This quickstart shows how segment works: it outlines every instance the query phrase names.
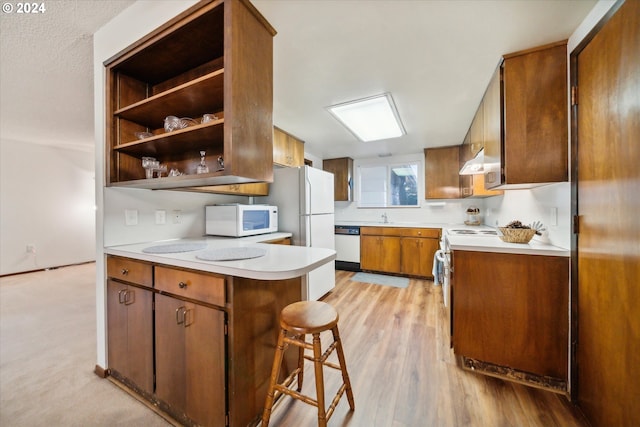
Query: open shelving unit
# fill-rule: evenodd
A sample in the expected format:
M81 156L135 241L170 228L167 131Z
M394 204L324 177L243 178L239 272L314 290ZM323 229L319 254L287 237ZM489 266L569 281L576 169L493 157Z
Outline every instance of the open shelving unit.
M204 0L105 62L107 81L107 106L106 183L110 186L221 192L247 193L243 183L253 183L250 192L263 195L268 189L267 184L255 185L272 181L273 145L272 116L273 94L273 38L275 31L248 0ZM178 169L184 175L146 178L142 163L142 157L154 157L169 170ZM193 119L195 125L166 133L163 120L168 116ZM201 151L205 151L210 173L196 174ZM201 124L203 114L214 114L219 118ZM224 158L225 170L216 171L218 156ZM148 132L153 135L139 140L135 135L139 132Z

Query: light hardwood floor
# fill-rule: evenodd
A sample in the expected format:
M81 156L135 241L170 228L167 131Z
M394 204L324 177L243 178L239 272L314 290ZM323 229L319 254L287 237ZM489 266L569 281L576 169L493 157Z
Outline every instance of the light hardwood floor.
M357 407L352 414L344 397L329 422L329 426L371 427L528 426L587 426L565 397L464 371L457 367L449 349L441 290L429 281L411 280L407 289L349 281L353 273L337 271L337 287L325 300L336 307L340 315L339 325ZM164 426L168 423L109 381L98 378L93 372L95 361L95 268L92 263L60 269L0 278L0 425L48 426L52 425L103 426L121 425ZM317 425L315 408L285 397L275 407L270 426L303 427ZM338 372L326 370L327 397L337 389L340 380ZM303 392L314 394L313 370L308 364ZM330 338L323 336L323 342L328 343Z
M349 281L354 273L337 271L336 289L324 299L337 309L340 315L339 326L356 404L355 412L351 412L344 396L329 422L329 426L372 426L389 427L412 426L588 426L578 411L563 396L463 370L457 366L455 358L448 345L449 339L441 288L430 281L412 280L406 289ZM271 426L311 426L316 424L316 408L286 397L278 402L271 419ZM339 372L325 368L326 399L330 401L341 382ZM313 396L315 388L311 363L307 361L303 392ZM322 335L323 343L330 343L330 336Z

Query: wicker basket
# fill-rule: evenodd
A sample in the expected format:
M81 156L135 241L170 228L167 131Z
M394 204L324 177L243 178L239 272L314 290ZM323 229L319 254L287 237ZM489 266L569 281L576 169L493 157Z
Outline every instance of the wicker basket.
M499 227L499 229L502 233L501 239L506 242L511 243L528 243L532 239L536 232L536 229L529 229L513 228Z

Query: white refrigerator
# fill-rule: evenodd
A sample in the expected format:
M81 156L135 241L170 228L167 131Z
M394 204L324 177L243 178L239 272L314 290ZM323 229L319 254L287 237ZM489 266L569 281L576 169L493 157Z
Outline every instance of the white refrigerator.
M274 170L274 181L270 186L269 195L259 201L278 206L278 231L292 232L292 244L300 246L335 249L334 224L334 174L315 168L305 166L298 168L278 168ZM302 291L302 300L317 300L335 287L335 261L332 261L310 272L307 276Z

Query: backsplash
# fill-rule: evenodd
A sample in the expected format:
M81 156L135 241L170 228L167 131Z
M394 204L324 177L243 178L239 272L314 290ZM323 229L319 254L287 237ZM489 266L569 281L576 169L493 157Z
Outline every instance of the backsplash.
M541 221L547 230L542 237L535 236L535 238L563 248L570 248L571 226L570 183L564 182L523 190L506 190L502 196L494 196L485 200L484 211L484 223L491 226L503 226L514 220L518 220L525 224L529 224L535 221Z
M503 226L514 220L518 220L525 224L530 224L535 221L542 222L546 230L541 237L536 235L535 239L565 248L570 248L571 229L570 198L570 183L565 182L528 189L518 190L506 190L503 195L480 199L466 199L423 201L420 208L357 208L356 202L335 202L335 222L350 221L380 223L384 221L383 214L392 223L462 224L466 218L466 209L470 206L478 206L484 224L494 227Z

